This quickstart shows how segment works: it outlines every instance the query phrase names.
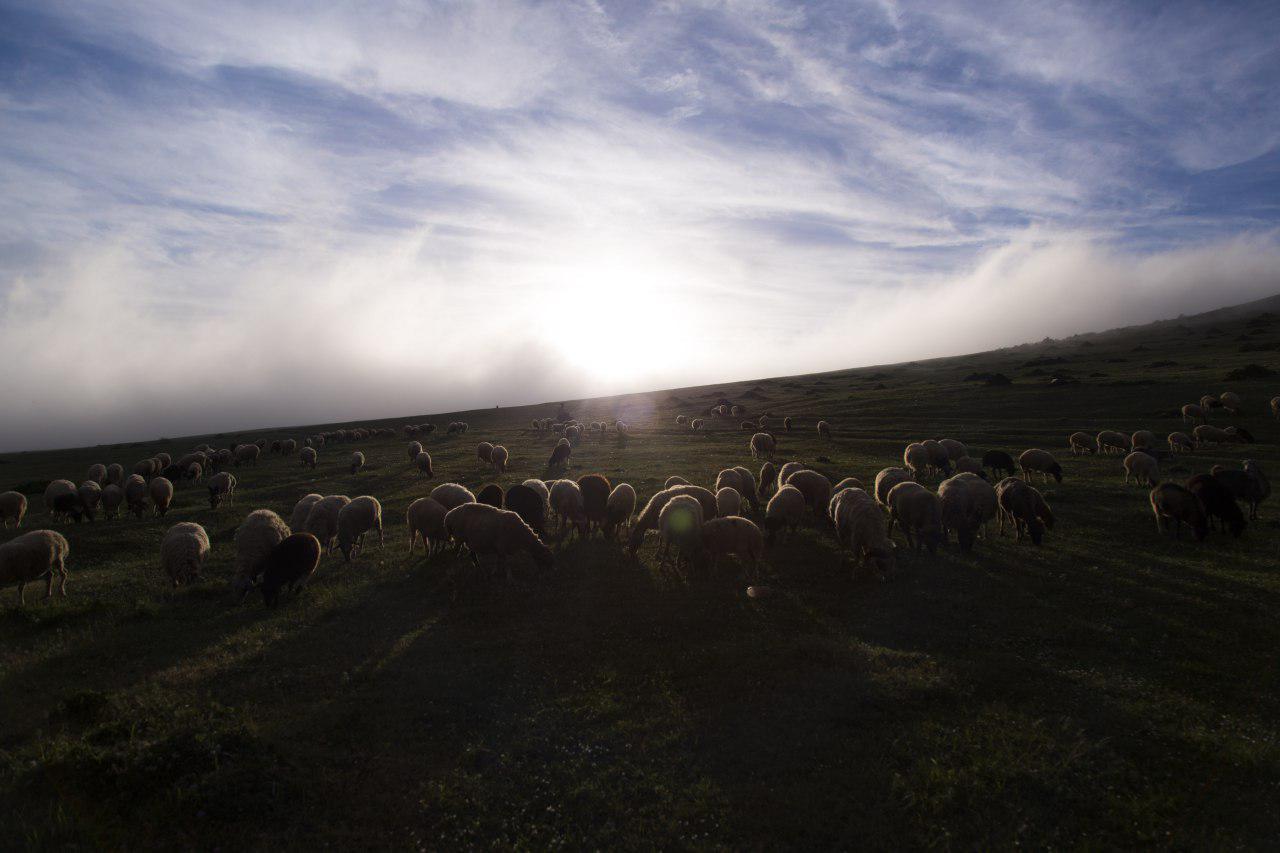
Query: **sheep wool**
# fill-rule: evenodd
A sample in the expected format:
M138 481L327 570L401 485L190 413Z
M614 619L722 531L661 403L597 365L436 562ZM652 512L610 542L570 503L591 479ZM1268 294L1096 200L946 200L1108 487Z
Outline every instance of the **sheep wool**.
M51 598L55 578L60 579L60 594L65 597L68 574L65 563L70 551L69 544L64 536L52 530L34 530L16 537L0 546L0 586L17 585L20 605L25 603L25 584L43 578L48 578L45 599Z
M190 522L182 522L172 526L165 534L161 543L161 565L174 587L191 582L199 578L203 564L210 550L209 538L205 530L201 525Z

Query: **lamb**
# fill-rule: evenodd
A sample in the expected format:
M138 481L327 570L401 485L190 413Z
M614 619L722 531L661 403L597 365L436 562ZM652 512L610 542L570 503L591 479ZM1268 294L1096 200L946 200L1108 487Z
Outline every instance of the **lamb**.
M777 446L776 440L772 435L762 432L757 432L751 438L749 442L749 447L751 454L753 460L758 459L762 456L772 458Z
M174 495L174 488L172 483L164 477L155 477L149 484L148 489L153 505L153 513L159 517L163 517L167 512Z
M365 457L363 453L359 451L357 451L352 454L350 461L350 473L353 475L363 468L365 464Z
M314 447L305 447L300 450L299 454L300 462L303 467L309 467L315 469L318 459L318 454Z
M664 489L669 489L678 486L684 486L691 485L687 479L677 475L674 475L667 478L664 482Z
M242 464L257 465L262 450L255 444L242 444L235 448L233 453L234 463L238 468Z
M997 484L996 489L999 509L999 531L1003 535L1006 518L1013 524L1018 542L1022 539L1025 530L1035 545L1041 544L1045 530L1053 528L1054 520L1052 513L1039 491L1024 481L1010 476Z
M97 485L101 486L106 483L107 474L107 470L106 466L100 463L95 463L89 467L85 477L86 481L94 481Z
M716 490L717 510L717 516L721 518L729 516L741 516L742 497L736 489L728 487L723 487Z
M1095 452L1095 438L1086 433L1078 431L1073 433L1069 436L1068 442L1071 453L1075 455L1083 453L1092 454Z
M1154 433L1148 430L1140 430L1134 432L1131 437L1131 447L1135 450L1154 447L1156 443L1156 439Z
M140 520L146 508L148 491L146 481L139 474L132 474L125 483L124 490L124 497L129 510Z
M814 515L820 517L824 517L831 495L831 483L827 477L818 472L809 470L801 470L791 473L783 483L798 489L804 496L806 502L811 508Z
M1194 403L1186 404L1181 407L1181 414L1183 422L1194 424L1203 424L1207 421L1205 410L1199 405Z
M678 571L682 562L687 566L692 558L701 548L701 530L704 520L700 503L693 497L686 495L676 495L666 502L659 514L658 525L662 547L659 566L666 564L670 547L674 545L676 549L675 567Z
M487 464L491 462L491 457L494 445L486 441L482 441L477 446L477 456L480 461Z
M1171 452L1193 452L1195 448L1195 443L1191 437L1182 432L1173 432L1168 435L1167 442Z
M912 473L906 469L895 467L890 467L881 470L876 476L873 488L875 500L881 506L888 507L888 494L897 484L913 480Z
M607 505L612 486L609 480L601 474L588 474L578 479L577 483L583 497L583 508L587 520L589 533L592 525L602 530L608 519Z
M796 486L785 484L778 488L766 506L764 526L768 533L768 544L772 545L778 531L785 525L793 535L802 518L807 504L805 496Z
M490 460L493 466L497 469L499 473L505 473L506 468L509 456L507 449L501 445L495 445L491 452Z
M115 519L119 513L119 508L124 502L125 497L123 491L119 485L112 483L106 486L103 490L102 499L102 505L104 512L104 517L108 519Z
M567 468L568 460L571 454L572 446L568 439L561 438L553 450L547 464L548 470L553 470L559 468Z
M1232 442L1234 438L1232 434L1223 429L1216 427L1203 424L1194 428L1193 435L1197 445L1206 445L1212 443L1219 444Z
M631 527L628 545L628 550L633 556L641 545L647 531L658 527L660 512L669 500L677 496L689 496L697 500L702 509L702 519L707 520L716 517L717 511L715 496L708 490L698 486L685 484L666 488L652 496Z
M944 536L955 529L961 552L967 553L972 551L978 531L997 515L998 500L995 488L974 473L960 473L945 481L939 486L938 497L941 505L942 521Z
M298 500L293 509L288 523L291 530L303 530L311 510L318 501L323 500L323 496L317 493L309 493Z
M1199 499L1205 509L1210 526L1215 518L1219 519L1224 529L1230 529L1232 536L1238 538L1246 527L1244 516L1237 504L1232 490L1212 474L1196 474L1187 481L1186 488Z
M25 604L25 584L47 576L46 600L52 597L55 575L60 579L60 593L65 598L68 575L65 563L70 551L68 540L59 533L49 530L35 530L20 535L0 546L0 586L17 585L20 605Z
M967 455L967 449L964 444L956 439L939 439L938 444L942 446L951 461L953 462Z
M265 606L271 609L277 605L281 589L287 587L290 594L301 592L318 567L322 552L319 540L310 533L301 532L291 534L279 542L266 556L262 562L262 578L261 589Z
M482 503L501 508L503 501L503 491L501 487L493 483L488 483L481 487L476 493L476 502Z
M1236 498L1244 501L1249 508L1249 520L1258 520L1258 505L1270 495L1269 483L1261 467L1255 460L1245 460L1242 470L1230 470L1214 465L1211 474L1226 486Z
M198 579L205 559L210 551L210 545L207 533L201 525L190 522L182 522L172 526L165 534L161 543L161 564L175 588L183 583L188 583Z
M1203 541L1208 534L1208 522L1204 507L1199 498L1189 490L1175 483L1167 482L1160 484L1151 490L1149 498L1159 534L1164 532L1168 520L1173 520L1175 538L1180 538L1181 526L1185 524L1191 527L1196 541Z
M448 540L448 533L444 522L448 509L430 496L413 501L406 512L406 523L409 530L409 553L413 553L418 537L422 540L428 559L440 550Z
M7 528L12 519L14 528L20 528L28 508L28 501L25 495L16 491L7 491L0 494L0 528Z
M754 522L736 515L729 517L721 517L705 521L701 527L702 546L710 556L712 571L716 570L720 557L735 555L750 562L750 574L754 574L764 550L764 537L759 527Z
M480 558L493 556L500 560L522 551L529 554L539 569L546 571L554 566L554 555L517 513L481 504L465 504L450 510L445 517L445 525L450 537L466 546L471 553L473 562L479 563Z
M445 483L435 487L428 495L449 510L465 503L472 503L476 501L475 495L463 486L456 483Z
M338 531L338 517L342 509L350 502L350 498L344 495L329 495L314 503L307 515L305 530L315 535L324 547L327 553L332 553L334 539Z
M914 549L927 548L930 554L935 553L938 545L944 540L942 524L941 505L939 497L917 482L912 481L897 484L888 493L889 521L887 532L891 534L895 521L900 524L909 547Z
M44 501L46 509L54 521L72 519L78 524L83 515L83 509L77 488L70 480L58 479L49 483L44 492Z
M860 488L851 488L840 491L834 501L832 515L838 541L849 548L855 559L854 575L858 565L873 566L882 581L894 571L894 546L887 536L882 511L870 495Z
M903 456L904 466L910 471L912 479L920 480L929 469L930 461L929 454L921 443L911 443L904 449Z
M422 451L417 454L415 461L416 466L420 474L424 475L429 479L434 477L433 465L431 455L426 451Z
M1141 485L1145 484L1153 487L1158 484L1159 470L1158 460L1144 451L1136 451L1126 456L1123 463L1125 473L1124 482L1127 486L1132 476L1134 484Z
M382 520L382 510L380 502L372 496L364 495L353 499L341 508L337 517L337 537L338 545L344 556L344 562L350 562L353 551L357 552L362 551L365 534L372 529L378 531L380 548L385 548L385 541Z
M422 444L417 441L408 442L407 449L408 458L411 464L415 464L418 456L424 449Z
M1051 474L1059 484L1063 481L1062 467L1048 451L1040 449L1028 449L1019 456L1019 464L1023 472L1024 477L1029 483L1033 472L1041 473L1043 481L1047 481Z
M262 573L264 561L272 549L293 532L276 513L266 509L260 509L252 511L236 530L233 541L236 552L236 573L232 586L240 595L241 601Z
M994 476L1014 476L1016 472L1014 460L1008 453L998 450L992 450L983 454L982 459L983 468L990 468Z
M1098 433L1096 437L1096 445L1100 453L1110 453L1114 451L1127 453L1132 450L1129 436L1113 430L1105 430Z
M118 463L112 463L106 467L105 483L110 484L121 485L124 479L123 466Z
M986 476L985 470L980 461L966 455L955 460L954 469L957 474L962 473L971 473L976 475L985 480Z
M610 492L606 504L606 521L603 529L603 533L606 539L613 540L619 535L624 527L629 529L631 518L635 511L637 503L637 496L635 490L630 484L620 483Z
M550 488L550 505L557 518L557 541L561 541L576 527L580 538L586 538L589 533L589 525L584 506L584 497L580 486L575 481L564 479L553 482Z
M824 420L819 420L817 424L817 430L819 437L823 438L830 439L832 434L832 429L830 424Z
M767 461L761 465L758 480L759 493L762 498L772 492L776 486L777 482L777 469L772 461Z

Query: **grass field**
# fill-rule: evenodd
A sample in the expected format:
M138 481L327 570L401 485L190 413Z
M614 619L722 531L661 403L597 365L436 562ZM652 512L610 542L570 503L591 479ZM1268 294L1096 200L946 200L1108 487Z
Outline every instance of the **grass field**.
M1123 486L1120 457L1071 457L1065 439L1074 430L1180 430L1179 405L1229 388L1244 396L1249 412L1212 421L1245 425L1259 442L1201 450L1163 472L1171 480L1252 457L1280 476L1280 425L1265 409L1280 380L1227 381L1228 372L1251 363L1280 370L1280 298L1211 315L930 362L568 403L578 420L624 418L635 430L630 442L588 439L572 455L570 477L595 472L635 485L643 503L673 473L708 486L722 467L752 463L738 421L710 419L707 435L676 429L675 414L701 414L719 397L798 420L796 432L780 434L778 460L799 459L832 476L871 479L913 439L953 437L980 451L1050 448L1065 468L1065 482L1042 487L1059 521L1041 548L998 536L964 557L953 544L931 557L901 548L896 578L852 580L830 529L817 521L769 551L764 569L775 595L752 600L734 572L692 580L657 569L653 537L635 559L599 538L564 546L549 576L526 571L453 599L449 571L468 571L465 559L408 557L404 508L438 482L509 484L542 475L554 437L526 429L531 418L555 415L557 405L403 417L371 425L469 420L467 436L427 438L437 477L428 484L412 471L401 439L363 442L367 470L349 475L350 445L324 447L315 473L277 456L239 470L236 506L210 512L203 487L181 486L169 518L59 526L71 542L69 598L40 603L43 586L29 588L25 608L9 588L0 603L0 847L453 847L742 848L1273 847L1280 842L1280 499L1272 498L1239 540L1215 532L1203 543L1157 536L1144 487ZM236 523L258 506L284 514L309 491L374 495L383 502L388 542L347 565L327 557L308 591L271 612L255 597L236 607L228 594ZM3 456L0 486L30 492L29 529L50 526L39 495L50 478L83 479L87 466L232 441L231 435ZM204 583L173 591L157 565L162 532L184 519L204 524L214 544ZM498 479L474 457L479 440L501 441L513 454L510 471ZM1015 380L1002 388L963 379L972 372L1002 372ZM242 437L299 438L322 427L245 432ZM832 442L816 437L819 417L836 426ZM1080 383L1049 386L1055 372Z

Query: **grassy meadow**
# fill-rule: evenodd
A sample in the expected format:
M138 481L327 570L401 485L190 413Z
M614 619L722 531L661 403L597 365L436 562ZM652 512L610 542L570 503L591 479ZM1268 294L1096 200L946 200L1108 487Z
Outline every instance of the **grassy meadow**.
M953 437L980 452L1046 447L1065 467L1065 482L1040 486L1059 521L1040 547L997 535L963 556L953 543L932 556L899 547L898 574L887 582L851 574L830 528L817 520L769 549L762 570L773 595L748 599L739 565L707 578L658 570L654 533L635 559L600 538L566 544L547 576L520 560L516 575L454 596L450 573L470 570L466 558L408 556L404 509L438 482L509 484L542 476L555 436L528 429L531 418L555 415L559 403L361 422L386 427L431 420L435 480L419 477L400 437L322 447L317 471L268 453L257 467L239 467L236 503L211 512L203 486L180 485L168 518L56 525L71 541L69 598L42 602L43 584L0 593L0 847L397 847L745 848L1274 847L1280 839L1280 497L1272 497L1239 540L1217 532L1201 543L1158 536L1143 487L1122 485L1121 456L1072 457L1065 442L1073 430L1181 431L1180 404L1229 389L1243 396L1249 411L1210 422L1247 426L1258 443L1207 448L1164 467L1170 480L1252 458L1280 480L1280 425L1265 408L1280 379L1227 380L1249 363L1280 372L1280 298L1208 315L941 360L566 403L579 421L621 418L633 426L630 440L588 438L573 452L568 476L597 472L635 485L642 503L673 473L708 487L721 467L753 464L737 419L709 418L705 435L676 427L676 414L700 415L721 398L798 423L779 437L778 461L801 460L832 477L871 480L914 439ZM328 556L307 591L270 612L255 595L236 607L229 593L235 525L253 508L270 507L287 519L295 500L311 491L376 496L384 506L386 549L370 546L350 565ZM298 437L332 426L304 427L0 456L0 488L27 491L32 504L24 530L51 526L41 500L44 484L61 476L80 482L91 462L131 464L164 449L176 457L197 443ZM162 533L179 520L204 524L214 545L202 584L172 590L157 561ZM501 477L475 458L479 440L504 443L513 462ZM1002 387L964 378L998 371L1014 380ZM367 454L366 470L351 476L347 459L355 448ZM465 436L442 434L455 417L471 423ZM816 436L818 418L834 424L832 441Z

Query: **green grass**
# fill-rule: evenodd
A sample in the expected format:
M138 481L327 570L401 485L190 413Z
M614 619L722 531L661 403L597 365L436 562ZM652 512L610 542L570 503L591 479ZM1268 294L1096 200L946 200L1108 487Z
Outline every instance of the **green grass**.
M1067 470L1064 484L1044 487L1059 522L1040 548L997 536L966 558L950 545L933 558L904 551L894 580L852 579L829 529L815 522L769 551L764 570L775 595L750 600L734 571L693 579L658 571L652 538L636 560L601 540L566 545L552 574L472 587L455 600L448 574L469 571L465 560L408 558L403 514L410 501L446 479L476 487L495 478L474 459L478 440L501 441L513 454L504 486L543 472L553 438L524 428L556 405L431 416L438 425L460 415L473 425L467 436L428 438L438 477L428 484L413 473L401 439L361 442L368 470L349 475L350 445L323 448L317 472L276 457L235 472L241 482L236 507L209 512L202 488L181 487L168 519L60 526L71 542L69 598L19 607L11 588L0 605L0 847L528 847L1272 847L1280 838L1278 503L1274 499L1238 541L1217 533L1201 544L1158 537L1143 488L1123 486L1119 457L1071 457L1064 444L1072 430L1178 430L1180 404L1231 387L1252 407L1239 419L1260 443L1201 451L1164 473L1174 479L1252 457L1280 477L1280 426L1263 410L1280 380L1226 383L1227 372L1252 362L1278 369L1276 350L1256 349L1280 338L1271 303L1209 316L946 360L570 403L579 420L621 417L636 429L631 442L588 440L573 453L571 476L597 471L648 496L672 473L708 485L722 466L752 463L736 419L701 436L675 429L675 414L697 414L721 396L798 420L797 431L781 435L779 459L803 459L833 477L872 478L916 438L958 437L973 450L1051 448ZM229 593L234 525L257 506L287 513L306 492L371 494L383 501L388 543L349 564L327 557L308 592L268 613L256 597L235 607ZM204 438L3 456L0 489L65 477L79 481L88 465L185 450ZM172 591L157 564L162 531L184 519L205 524L214 543L205 583ZM962 381L972 371L1000 371L1016 379L1007 388ZM1051 388L1034 370L1070 371L1082 384ZM812 426L821 417L837 426L834 441L819 441ZM36 493L27 529L49 524ZM263 437L301 437L310 427L254 433ZM1039 368L1022 366L1045 356L1068 361Z

